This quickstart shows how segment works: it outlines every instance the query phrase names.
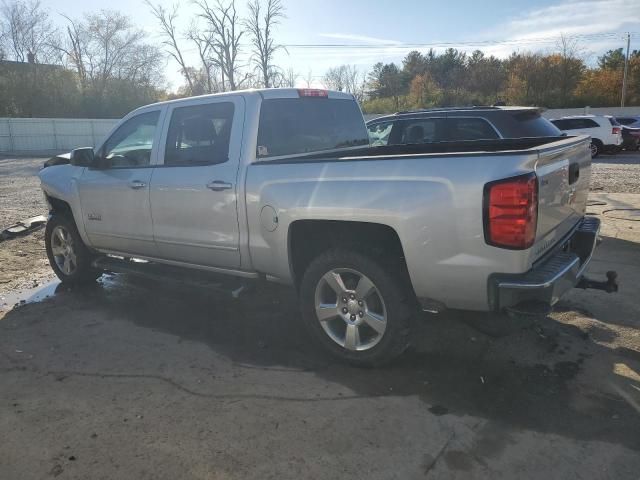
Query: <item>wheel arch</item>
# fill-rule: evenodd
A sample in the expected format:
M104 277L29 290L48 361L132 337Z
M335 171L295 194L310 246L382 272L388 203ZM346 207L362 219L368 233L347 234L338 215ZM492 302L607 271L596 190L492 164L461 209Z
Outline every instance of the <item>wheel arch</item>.
M294 285L298 287L305 270L311 261L320 254L333 248L354 249L386 264L398 270L415 296L410 280L403 247L397 231L391 226L379 223L354 221L332 220L314 220L296 220L289 225L287 245L290 270Z

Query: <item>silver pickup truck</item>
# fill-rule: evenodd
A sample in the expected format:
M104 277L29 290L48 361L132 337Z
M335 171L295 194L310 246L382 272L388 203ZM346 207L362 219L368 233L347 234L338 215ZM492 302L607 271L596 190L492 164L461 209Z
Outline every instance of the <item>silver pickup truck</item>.
M186 272L195 276L207 272L274 281L297 287L303 318L317 340L333 354L357 364L381 364L400 354L410 342L409 317L420 308L434 313L447 308L486 311L545 311L580 281L594 249L600 222L585 215L591 163L588 137L553 137L370 147L364 120L354 97L345 93L308 89L274 89L234 92L169 101L139 108L125 117L99 147L73 150L69 163L42 169L40 176L51 214L46 231L46 249L53 270L64 283L93 282L104 270L117 270L119 265L146 271ZM587 282L587 286L611 290L616 286L612 277L606 282Z

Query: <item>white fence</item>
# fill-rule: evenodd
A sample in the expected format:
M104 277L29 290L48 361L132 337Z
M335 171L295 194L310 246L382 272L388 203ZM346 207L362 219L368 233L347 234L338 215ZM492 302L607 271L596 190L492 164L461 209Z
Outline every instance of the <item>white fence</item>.
M95 147L109 132L119 120L113 119L74 119L52 118L0 118L0 155L40 155L66 152L78 147L91 146ZM542 114L547 118L557 118L568 115L574 115L587 113L596 114L623 115L640 115L640 107L610 107L594 108L586 107L571 109L553 109L547 110ZM367 120L381 116L374 114L364 115Z
M96 146L113 127L118 120L113 119L73 119L51 118L0 118L0 154L4 155L13 154L31 154L35 155L67 152L74 148L88 146Z

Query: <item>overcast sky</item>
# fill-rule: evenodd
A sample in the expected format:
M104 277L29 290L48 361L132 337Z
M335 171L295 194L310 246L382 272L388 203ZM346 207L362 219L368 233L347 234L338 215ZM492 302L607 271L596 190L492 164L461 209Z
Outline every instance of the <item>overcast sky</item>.
M290 47L278 54L278 64L285 68L291 67L304 78L310 70L318 80L329 67L347 63L356 65L365 72L377 61L399 61L410 50L428 50L428 46L417 48L410 45L433 45L438 51L450 46L469 51L478 49L503 57L515 50L550 51L561 34L576 36L588 62L593 64L597 56L607 50L625 46L625 32L632 32L632 48L640 49L640 0L567 0L563 1L533 0L458 0L454 2L415 0L283 0L287 16L276 31L277 42L284 44L342 44L361 46L350 48L311 48ZM86 12L104 9L116 9L130 16L136 24L157 39L157 26L143 0L42 0L55 22L64 25L60 12L75 18ZM196 10L188 0L181 0L180 5L180 22L185 29ZM166 76L172 90L181 83L177 65L167 60ZM188 57L197 63L195 51L185 42ZM245 0L236 0L240 13L245 11ZM154 0L169 7L178 0Z

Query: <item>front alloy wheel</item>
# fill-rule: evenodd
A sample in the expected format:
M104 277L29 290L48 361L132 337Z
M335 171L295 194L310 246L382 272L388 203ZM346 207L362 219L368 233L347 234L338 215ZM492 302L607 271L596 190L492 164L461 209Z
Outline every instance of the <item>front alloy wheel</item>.
M76 252L74 248L74 242L71 234L64 225L58 225L53 230L51 236L51 251L55 262L58 267L64 274L69 276L74 274L78 266Z
M62 282L68 284L82 284L92 282L102 273L91 266L93 255L84 244L71 217L53 214L47 223L45 234L45 247L50 264L55 273Z

